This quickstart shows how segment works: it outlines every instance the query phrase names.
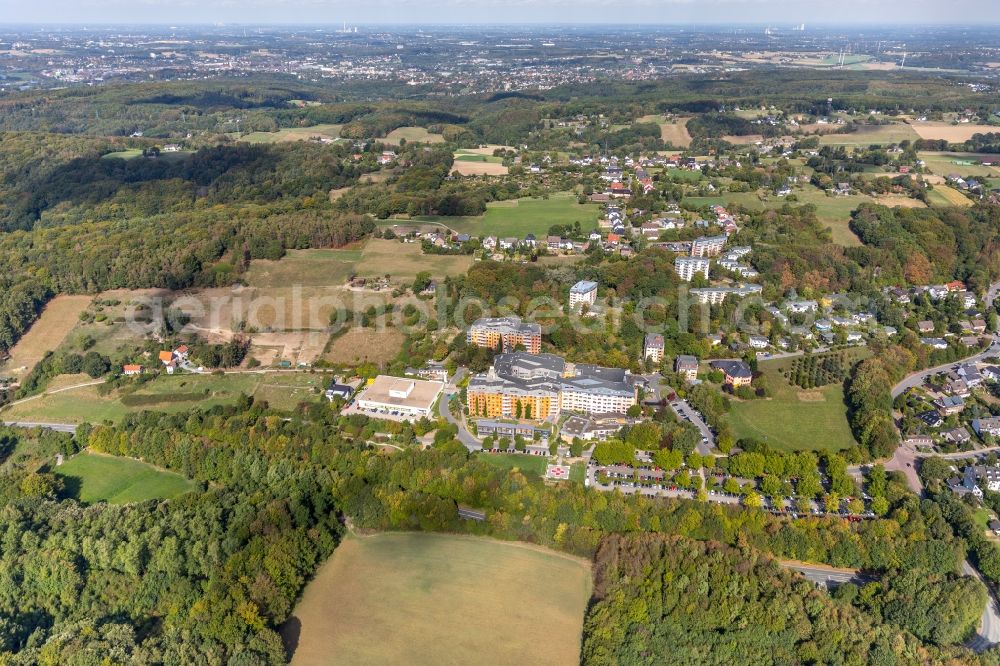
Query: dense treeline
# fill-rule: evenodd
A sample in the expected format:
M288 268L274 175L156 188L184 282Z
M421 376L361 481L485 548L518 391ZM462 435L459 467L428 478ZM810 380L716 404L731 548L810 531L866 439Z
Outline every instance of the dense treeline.
M30 229L39 223L52 226L88 221L152 215L238 202L265 203L309 197L322 200L330 190L353 183L363 172L362 166L350 160L348 147L311 144L238 144L201 149L194 153L130 159L107 159L95 154L74 157L66 161L55 159L23 163L5 175L0 203L0 230ZM23 143L65 143L63 138L34 135L8 135L0 146L0 156L10 148L14 156L0 158L15 163Z
M899 442L899 436L893 419L892 410L893 403L891 393L893 381L886 366L878 356L860 362L855 368L846 387L846 394L849 411L849 420L856 439L869 458L884 458L893 455Z
M673 664L774 664L778 663L897 664L944 664L955 658L970 664L976 657L964 649L930 650L907 632L877 622L870 617L830 598L827 594L752 550L732 548L716 543L659 535L612 535L605 540L596 554L594 599L585 621L581 663L590 665Z
M447 530L525 540L577 554L592 556L602 539L615 532L664 533L763 551L779 557L859 567L873 571L917 569L946 581L955 572L962 549L934 503L920 501L889 483L890 517L853 523L833 518L784 519L763 512L690 501L656 501L641 497L597 492L577 484L547 486L538 479L481 461L455 442L436 437L437 448L383 453L364 444L370 426L366 417L341 417L324 405L312 405L290 416L244 398L237 405L181 414L131 413L120 426L83 427L77 443L99 452L140 457L203 482L200 490L167 502L154 501L128 506L80 506L71 500L55 501L60 489L37 473L9 488L10 476L0 479L8 503L0 508L0 533L8 544L0 556L5 583L0 588L0 648L17 654L10 663L84 663L102 658L147 662L236 661L243 663L280 663L286 658L274 630L287 616L307 577L334 548L341 513L361 528ZM488 520L482 523L458 519L459 503L484 509Z
M941 283L956 279L963 280L974 290L985 290L991 279L1000 274L1000 207L989 205L978 205L968 209L956 208L937 209L891 208L863 203L853 214L850 226L865 245L845 248L832 242L829 230L818 221L815 207L811 205L796 207L789 205L774 211L742 211L745 225L735 241L754 245L751 262L761 273L770 294L781 295L794 288L802 295L818 296L824 293L849 291L861 294L871 293L872 286Z
M981 611L987 601L987 591L979 580L971 576L949 576L929 575L924 572L911 570L890 573L878 581L866 584L859 589L852 582L837 588L836 597L852 601L855 605L885 622L906 629L922 640L941 645L960 643L974 632L980 619Z
M290 248L341 246L370 234L375 225L367 218L337 211L328 200L329 190L355 181L366 167L353 163L348 148L305 144L277 146L219 146L189 155L123 160L100 157L111 146L107 141L33 134L9 134L0 142L0 162L5 168L0 185L0 227L9 233L0 233L0 354L9 349L32 323L46 301L57 293L82 293L118 288L184 288L228 285L237 280L253 258L278 259ZM38 160L28 156L33 148L38 150Z
M742 542L783 557L877 570L911 567L944 573L956 571L959 545L932 506L923 506L914 498L892 496L899 509L889 521L872 520L854 524L838 519L816 518L793 521L716 504L676 501L653 501L646 498L594 492L575 484L549 488L518 473L499 469L468 454L463 447L450 445L427 451L410 450L387 456L347 443L366 426L365 417L338 417L320 404L308 411L308 419L283 420L255 404L251 410L246 404L185 415L130 415L120 428L98 427L85 441L94 448L114 454L139 456L201 480L227 483L241 474L234 462L242 449L259 450L290 465L310 463L334 471L334 495L357 525L379 529L411 528L473 530L508 539L522 539L589 556L603 535L617 531L659 531L734 544ZM456 505L460 503L483 508L487 511L488 523L467 525L457 520Z
M867 260L880 267L883 282L926 284L957 279L965 281L974 289L985 289L992 276L1000 275L1000 207L983 205L967 209L953 208L941 209L891 208L864 204L852 215L851 228L866 245L877 250Z

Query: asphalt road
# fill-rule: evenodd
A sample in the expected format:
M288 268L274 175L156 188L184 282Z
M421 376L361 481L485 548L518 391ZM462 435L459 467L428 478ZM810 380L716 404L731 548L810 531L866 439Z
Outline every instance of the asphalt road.
M466 368L459 368L452 379L446 386L442 395L438 402L438 406L439 414L448 422L456 426L458 430L457 438L465 447L471 451L477 451L482 449L482 443L471 434L466 428L463 422L455 417L451 412L449 408L450 401L458 394L457 385L464 376L466 372Z
M921 385L927 377L947 370L959 364L978 362L988 357L1000 355L1000 338L995 336L991 345L984 351L959 360L917 372L906 377L892 388L892 397L895 398L907 390Z
M867 582L868 578L860 574L857 570L840 568L789 561L780 561L781 566L798 571L808 580L828 586L852 582L859 584Z
M978 653L983 652L1000 642L1000 615L996 598L978 571L966 560L963 564L962 570L965 575L975 576L986 585L988 593L987 603L980 621L980 625L976 635L965 644Z
M63 432L75 434L77 426L70 424L48 423L24 422L8 422L4 421L3 425L11 427L26 428L41 428L59 432Z

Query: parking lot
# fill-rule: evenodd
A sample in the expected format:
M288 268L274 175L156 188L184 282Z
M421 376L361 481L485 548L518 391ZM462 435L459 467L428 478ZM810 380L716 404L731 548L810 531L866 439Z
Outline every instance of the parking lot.
M367 416L371 418L401 422L405 421L414 422L421 417L416 417L409 414L402 414L401 412L387 409L363 409L359 407L356 402L353 402L343 408L341 413L345 415L350 415L354 414Z

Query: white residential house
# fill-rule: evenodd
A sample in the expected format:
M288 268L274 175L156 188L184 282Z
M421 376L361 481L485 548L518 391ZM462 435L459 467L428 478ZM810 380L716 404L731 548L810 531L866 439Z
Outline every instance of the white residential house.
M657 364L662 361L665 347L663 335L651 333L645 336L644 343L644 358Z
M570 288L569 301L569 305L571 309L580 309L585 305L592 307L596 302L598 285L595 281L584 280L576 283Z
M818 303L814 300L798 300L796 301L792 301L787 304L788 311L794 314L799 314L811 312L816 312L818 308Z

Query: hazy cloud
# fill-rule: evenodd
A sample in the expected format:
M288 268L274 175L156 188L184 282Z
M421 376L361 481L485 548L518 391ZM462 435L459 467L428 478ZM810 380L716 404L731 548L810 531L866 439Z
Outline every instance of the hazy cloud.
M818 3L799 0L367 0L363 2L337 0L0 0L0 22L121 23L144 22L186 23L222 22L233 23L331 23L345 21L356 23L604 23L611 24L660 23L882 23L1000 23L1000 0L966 0L960 4L961 10L943 0L839 0L835 3Z

